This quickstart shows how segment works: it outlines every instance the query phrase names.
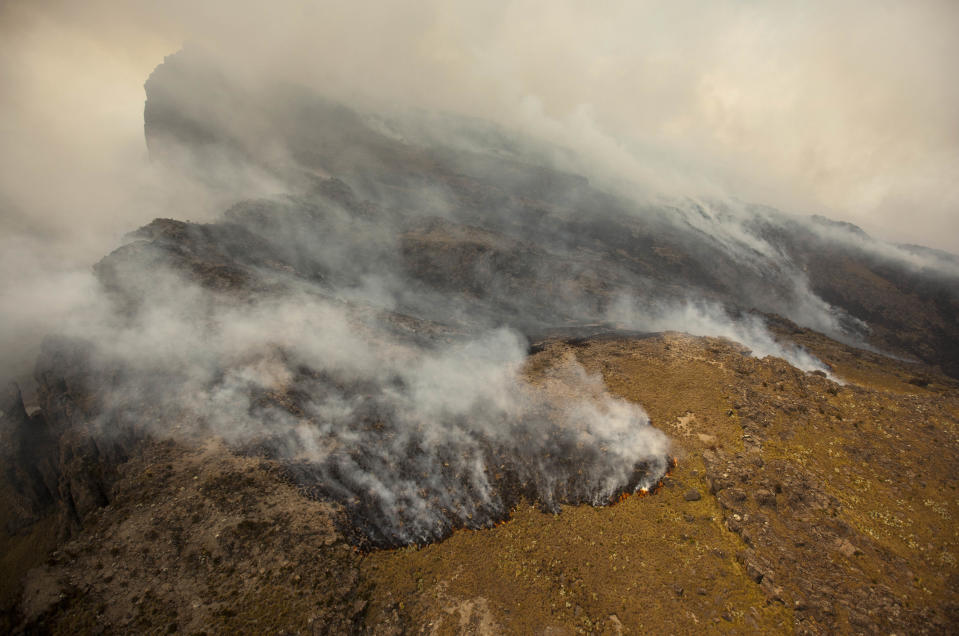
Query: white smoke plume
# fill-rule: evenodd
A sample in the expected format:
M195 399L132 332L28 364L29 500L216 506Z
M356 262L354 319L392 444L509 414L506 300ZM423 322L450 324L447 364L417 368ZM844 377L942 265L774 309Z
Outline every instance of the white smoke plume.
M683 302L650 306L629 297L622 297L611 307L608 317L611 322L624 328L641 331L679 331L693 335L725 338L746 346L754 357L761 358L768 356L781 358L797 368L807 372L816 371L824 372L832 380L841 382L822 361L801 347L791 343L781 343L774 338L761 317L750 314L733 319L722 306L710 302L688 300Z
M110 301L100 298L66 327L64 335L94 348L83 363L90 377L105 369L113 376L95 424L104 436L131 429L193 443L214 434L242 450L263 452L286 461L294 478L317 494L345 504L356 531L375 545L396 545L440 539L455 527L485 527L505 518L522 496L554 511L563 503L609 504L622 491L651 487L667 470L668 441L637 405L607 395L601 379L589 376L573 361L550 371L539 386L524 376L527 342L508 328L488 331L423 348L399 337L361 307L305 292L285 293L247 303L214 295L165 271L152 269L135 274L151 292L132 317L101 313Z

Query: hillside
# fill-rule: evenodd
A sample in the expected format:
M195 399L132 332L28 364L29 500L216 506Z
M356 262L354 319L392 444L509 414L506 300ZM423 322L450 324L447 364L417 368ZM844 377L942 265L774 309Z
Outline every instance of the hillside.
M959 386L944 376L924 375L922 388L914 381L927 370L882 359L805 332L796 336L854 384L838 385L818 375L800 373L780 360L747 358L733 342L668 333L642 338L598 337L573 343L553 339L527 361L526 372L535 383L547 381L551 370L575 360L604 378L613 393L643 403L654 423L670 435L678 464L655 492L606 507L572 506L550 515L525 502L514 508L508 521L488 530L459 530L442 543L396 550L357 551L348 547L334 521L337 512L294 489L274 462L238 457L217 446L193 449L164 441L139 445L113 486L109 506L90 513L82 531L27 577L24 607L33 628L62 633L86 631L98 624L112 630L261 631L358 630L496 633L547 629L609 633L728 631L944 633L957 623L956 471Z
M161 217L134 231L95 265L96 294L42 345L28 398L17 386L5 388L0 405L2 629L26 633L701 633L949 633L959 626L956 487L959 464L959 260L948 253L875 241L855 225L792 215L731 199L657 198L583 167L581 157L482 122L431 113L362 112L286 84L258 92L183 51L161 64L146 82L145 134L152 159L223 194L252 181L270 186L234 202L206 223Z

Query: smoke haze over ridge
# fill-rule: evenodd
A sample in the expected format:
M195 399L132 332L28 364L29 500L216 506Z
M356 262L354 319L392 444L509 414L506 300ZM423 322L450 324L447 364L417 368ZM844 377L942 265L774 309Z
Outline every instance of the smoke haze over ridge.
M298 2L93 2L80 4L51 1L9 1L0 8L0 74L6 89L0 97L0 213L6 266L23 272L61 271L4 283L3 313L16 321L17 308L35 303L35 290L49 286L48 300L61 295L57 279L84 270L132 228L175 209L193 220L212 218L227 202L195 184L148 164L142 140L142 81L163 57L185 44L208 54L256 87L264 77L289 79L350 103L416 107L476 115L571 148L593 175L639 183L645 195L731 195L797 212L817 212L858 223L881 237L959 251L959 131L953 114L959 109L959 90L952 80L959 12L954 2L894 3L860 2L744 5L740 3L614 3L599 9L576 3L482 3L392 2L348 5ZM51 326L67 305L49 300L50 307L31 312L38 333ZM38 338L24 319L5 341L7 352ZM30 357L23 346L19 364Z

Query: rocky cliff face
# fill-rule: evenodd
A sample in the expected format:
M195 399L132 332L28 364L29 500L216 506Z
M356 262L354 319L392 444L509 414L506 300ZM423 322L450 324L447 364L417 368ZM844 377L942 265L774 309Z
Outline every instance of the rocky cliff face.
M120 428L101 435L97 395L109 390L109 379L96 373L90 363L87 352L75 343L53 340L47 342L37 364L36 378L38 382L37 399L40 407L32 416L27 414L19 389L13 384L5 392L3 409L3 457L6 473L4 484L9 499L5 521L10 535L52 514L58 519L58 536L65 538L80 527L83 519L94 510L109 503L109 494L119 465L126 461L130 450L139 443L143 434Z
M0 405L2 416L2 459L6 474L3 481L5 487L6 531L11 534L38 521L54 504L58 490L58 464L55 449L57 440L47 428L41 413L31 419L25 409L19 388L12 384L5 388Z

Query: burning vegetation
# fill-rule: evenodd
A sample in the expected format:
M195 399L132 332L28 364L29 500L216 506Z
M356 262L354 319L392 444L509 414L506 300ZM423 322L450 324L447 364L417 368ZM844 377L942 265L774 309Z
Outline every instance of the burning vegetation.
M671 476L673 470L678 466L678 459L674 456L669 458L668 467L666 471L656 482L651 488L647 485L637 486L633 491L625 490L609 502L612 504L622 503L632 496L644 497L656 494L664 485L664 480Z
M388 394L367 384L351 389L343 382L337 383L337 396L356 396L348 425L323 419L322 389L300 387L257 403L256 418L277 418L277 407L312 431L322 449L290 461L284 453L291 443L288 435L260 439L244 452L284 460L286 476L312 498L335 501L343 507L341 530L354 544L366 547L391 547L432 542L446 537L459 528L480 529L504 523L520 502L531 502L547 512L558 513L563 505L609 505L629 495L655 492L676 461L668 455L666 437L652 426L641 409L606 395L595 377L554 370L549 384L533 386L518 378L512 387L522 389L509 398L508 408L496 411L474 405L454 418L447 412L441 422L410 421L395 393L404 382L394 381ZM556 395L560 385L568 394L561 399Z

